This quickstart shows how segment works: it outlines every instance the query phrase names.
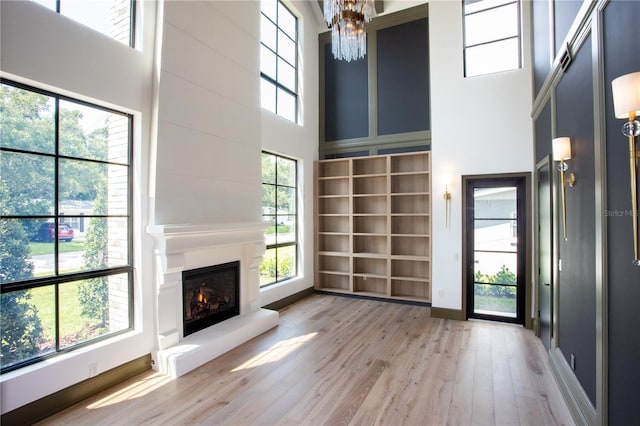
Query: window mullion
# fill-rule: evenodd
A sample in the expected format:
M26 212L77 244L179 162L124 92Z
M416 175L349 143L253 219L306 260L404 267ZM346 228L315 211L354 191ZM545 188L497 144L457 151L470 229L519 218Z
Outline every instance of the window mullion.
M53 175L54 183L54 235L53 239L54 243L54 275L59 276L59 249L58 238L59 216L59 201L60 193L59 184L60 140L60 114L59 97L54 97L54 150L55 154L54 161L54 177Z

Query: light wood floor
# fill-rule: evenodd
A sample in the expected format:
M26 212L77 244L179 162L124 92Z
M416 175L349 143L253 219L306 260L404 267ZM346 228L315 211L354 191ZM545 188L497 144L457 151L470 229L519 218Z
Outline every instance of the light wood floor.
M314 295L282 311L279 326L178 379L172 379L152 371L145 373L55 415L40 424L105 424L124 425L137 424L318 425L323 424L446 425L541 425L574 424L551 373L540 341L529 331L516 326L474 321L461 322L430 318L429 308L323 295Z

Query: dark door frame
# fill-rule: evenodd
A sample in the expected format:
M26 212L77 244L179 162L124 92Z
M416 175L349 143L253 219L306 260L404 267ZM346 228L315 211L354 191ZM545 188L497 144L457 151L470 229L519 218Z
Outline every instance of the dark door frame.
M467 216L469 207L467 201L468 196L467 192L468 182L476 180L493 180L521 178L524 179L524 200L526 204L523 209L525 216L525 241L523 245L525 251L524 255L525 261L524 316L523 321L525 327L531 329L533 324L532 319L532 253L533 253L531 244L532 238L532 197L531 180L532 176L530 172L520 172L516 173L491 174L481 175L463 175L462 178L462 311L465 319L468 319L468 288L474 283L468 283L467 269L469 260L467 238L467 232L470 232L467 223Z

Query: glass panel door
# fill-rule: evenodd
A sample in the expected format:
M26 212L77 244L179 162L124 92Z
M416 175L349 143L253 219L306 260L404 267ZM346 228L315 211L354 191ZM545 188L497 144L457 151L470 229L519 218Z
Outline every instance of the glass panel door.
M522 210L523 184L513 179L504 180L495 179L470 181L467 193L469 210L467 220L468 228L467 240L468 258L471 263L468 267L468 316L470 317L522 323L524 299L524 254L525 222Z

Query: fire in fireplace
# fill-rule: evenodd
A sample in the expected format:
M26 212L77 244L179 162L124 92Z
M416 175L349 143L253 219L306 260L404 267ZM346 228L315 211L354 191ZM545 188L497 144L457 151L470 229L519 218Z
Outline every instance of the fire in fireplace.
M236 261L192 270L183 271L182 276L183 302L183 335L186 336L239 314L239 280L240 261Z

